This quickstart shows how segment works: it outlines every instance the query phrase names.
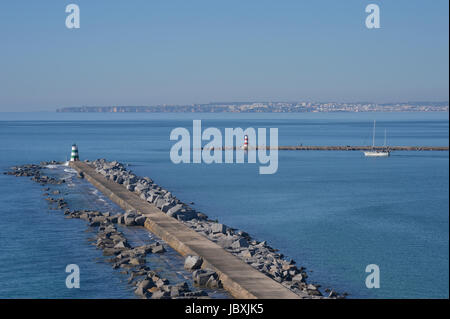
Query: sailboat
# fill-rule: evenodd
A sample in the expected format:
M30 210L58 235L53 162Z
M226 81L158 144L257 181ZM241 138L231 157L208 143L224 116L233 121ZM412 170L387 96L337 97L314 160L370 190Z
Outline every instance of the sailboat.
M385 132L384 146L383 150L376 150L375 147L375 134L376 122L374 119L373 136L372 150L368 151L364 151L364 155L367 157L386 157L390 156L390 152L386 147L386 129Z

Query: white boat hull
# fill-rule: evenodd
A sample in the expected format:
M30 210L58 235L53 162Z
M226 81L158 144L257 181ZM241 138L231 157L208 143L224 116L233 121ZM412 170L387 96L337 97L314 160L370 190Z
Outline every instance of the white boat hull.
M390 152L384 151L365 151L364 154L367 157L386 157L390 156Z

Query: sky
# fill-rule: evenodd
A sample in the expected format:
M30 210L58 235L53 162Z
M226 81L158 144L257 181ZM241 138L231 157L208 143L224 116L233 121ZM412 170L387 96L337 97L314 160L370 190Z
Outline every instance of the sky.
M208 103L215 101L323 101L352 102L449 101L449 0L340 0L139 0L121 1L87 0L1 1L0 5L0 111L51 111L61 107L88 105L106 106ZM381 29L367 29L365 6L372 3L380 6ZM80 9L80 29L66 29L66 5L76 3Z

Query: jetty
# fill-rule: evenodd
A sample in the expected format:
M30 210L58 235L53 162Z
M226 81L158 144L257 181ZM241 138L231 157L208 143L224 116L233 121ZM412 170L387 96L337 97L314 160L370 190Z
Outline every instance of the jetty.
M297 146L279 146L275 147L267 146L261 148L268 150L291 151L365 151L374 150L405 151L449 151L449 146L352 146L348 145L344 146L307 146L299 145ZM244 147L224 147L222 148L215 148L218 150L242 150ZM257 150L261 147L247 146L246 150ZM210 148L210 150L214 150L214 148ZM206 147L201 149L207 149Z
M288 150L311 151L356 151L379 150L402 151L448 151L450 147L434 146L374 146L376 147L370 146L279 146L278 149L281 150Z
M218 274L223 286L233 297L241 299L298 299L302 297L287 288L246 263L206 237L198 233L178 220L167 215L153 204L141 198L135 193L131 192L124 186L108 179L97 172L93 166L85 162L73 161L69 164L74 169L101 192L125 210L134 210L146 216L144 227L164 241L183 256L191 255L200 256L203 260L202 268L208 268L214 270Z

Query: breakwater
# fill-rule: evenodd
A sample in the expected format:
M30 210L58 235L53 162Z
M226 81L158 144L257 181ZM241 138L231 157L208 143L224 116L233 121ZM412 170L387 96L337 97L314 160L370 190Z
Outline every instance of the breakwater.
M374 146L376 147L368 146L349 146L351 145L343 146L307 146L299 145L297 146L280 146L274 147L268 146L260 147L248 146L248 150L254 150L263 149L268 150L291 151L355 151L385 150L394 151L449 151L449 146ZM201 149L218 150L236 150L243 149L240 147L223 147L221 148L203 148Z
M199 282L211 279L211 274L217 274L216 280L235 297L240 298L321 298L322 294L316 285L306 283L307 276L304 268L296 266L294 260L288 260L265 242L260 242L252 238L246 233L208 219L206 215L198 212L179 200L170 192L159 186L147 177L142 178L125 169L124 165L117 162L108 162L104 160L97 160L93 162L75 162L71 164L78 172L108 197L124 209L138 212L146 217L145 227L162 239L186 258L186 267L194 270L193 277ZM339 297L336 292L327 290L328 297Z
M208 219L206 215L196 211L147 177L142 178L125 169L121 163L98 160L93 162L74 162L70 165L78 171L78 177L85 179L121 207L126 212L113 214L106 212L87 210L71 210L68 203L54 187L66 183L64 179L46 176L44 168L48 166L61 165L62 163L52 162L14 167L4 174L28 177L43 186L44 195L52 209L63 211L66 218L73 218L85 220L90 228L97 233L93 243L103 254L112 267L129 276L129 283L133 285L135 294L143 298L208 298L210 291L224 288L235 298L340 298L345 297L328 288L324 297L318 286L307 282L307 275L303 267L298 267L294 261L286 258L264 241L257 241L245 232ZM146 265L146 256L165 253L169 246L185 257L184 268L191 273L191 280L195 288L185 282L172 283ZM163 240L163 244L131 245L118 227L143 226Z
M101 251L104 257L95 260L101 260L111 265L119 277L129 277L124 281L128 283L123 287L116 287L121 291L130 289L140 298L164 299L173 298L177 299L184 298L194 299L199 298L227 298L228 296L219 286L219 282L212 280L208 283L202 283L196 285L189 271L183 269L183 265L174 268L172 264L166 264L174 274L168 274L166 269L161 269L153 262L160 259L165 260L175 253L167 244L155 239L138 240L134 238L128 240L128 235L146 232L142 227L146 218L139 213L130 211L124 213L114 208L115 213L106 210L81 209L79 203L73 201L70 189L76 187L73 192L78 192L81 185L90 183L81 179L77 181L73 170L57 162L42 163L18 166L3 174L19 177L27 177L42 186L43 197L48 203L49 211L60 212L68 219L79 219L84 221L88 224L87 232L94 235L88 238L88 242ZM78 263L77 259L69 261ZM73 209L74 204L79 209ZM82 286L86 285L82 280ZM182 258L177 256L177 260Z

